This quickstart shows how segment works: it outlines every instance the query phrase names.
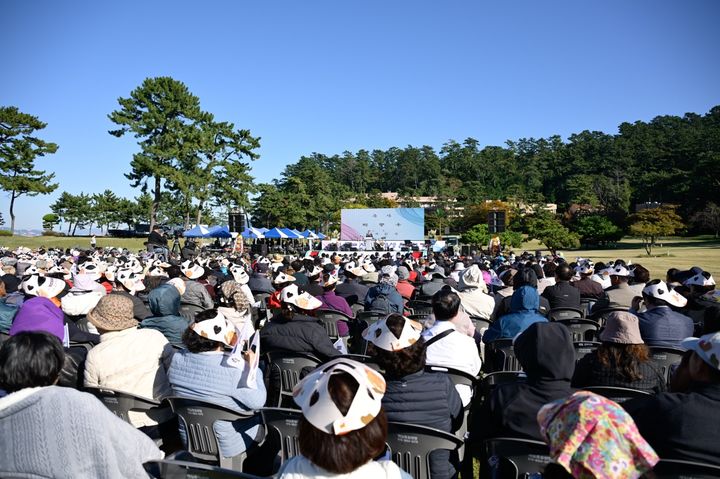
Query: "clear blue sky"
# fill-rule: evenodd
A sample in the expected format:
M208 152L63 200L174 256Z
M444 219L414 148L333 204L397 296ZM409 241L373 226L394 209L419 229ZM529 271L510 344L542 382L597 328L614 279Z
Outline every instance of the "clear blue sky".
M106 133L112 126L106 115L146 77L168 75L182 81L199 97L203 108L262 137L261 158L253 164L253 175L262 183L277 177L286 165L313 151L331 154L352 150L426 144L439 148L446 140L474 137L482 144L501 144L507 139L569 134L586 129L614 132L621 121L648 120L659 114L704 113L720 102L720 1L696 1L550 1L167 1L71 2L21 0L0 2L0 42L3 46L0 75L0 105L14 105L48 123L41 136L60 145L59 153L37 162L39 167L56 172L60 186L55 194L17 201L18 228L40 228L41 217L61 191L94 193L108 188L125 197L138 195L123 176L137 147L131 137L118 139ZM9 198L1 196L0 209L9 224Z

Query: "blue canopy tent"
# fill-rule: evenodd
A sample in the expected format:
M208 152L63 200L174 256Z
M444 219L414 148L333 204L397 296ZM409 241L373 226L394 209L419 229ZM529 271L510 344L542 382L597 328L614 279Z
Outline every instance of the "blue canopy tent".
M224 226L217 225L209 228L208 232L205 237L212 238L231 238L232 236L231 232L229 231L228 227Z
M327 237L323 234L319 232L318 231L317 235L320 240L321 238L321 240L326 238Z
M259 231L264 234L266 232L270 230L267 228L261 227L259 228L255 228Z
M259 239L264 238L264 233L259 229L250 227L241 233L241 236L246 239Z
M195 227L187 231L183 232L183 236L189 238L200 238L205 237L209 232L207 228L200 225L196 225Z
M279 228L280 230L281 231L287 235L287 238L292 239L298 239L303 237L299 234L288 228Z
M287 239L291 237L280 229L276 228L272 228L274 229L269 230L264 233L264 237L266 238L279 239Z
M311 230L308 229L301 233L301 234L304 238L309 239L319 239L319 236Z

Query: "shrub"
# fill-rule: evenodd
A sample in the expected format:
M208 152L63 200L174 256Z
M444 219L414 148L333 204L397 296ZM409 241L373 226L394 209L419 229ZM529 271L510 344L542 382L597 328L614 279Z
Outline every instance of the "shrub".
M13 236L13 233L9 230L0 230L0 236L8 237Z
M58 237L62 237L66 236L66 234L62 232L60 232L49 230L45 230L42 232L42 236Z

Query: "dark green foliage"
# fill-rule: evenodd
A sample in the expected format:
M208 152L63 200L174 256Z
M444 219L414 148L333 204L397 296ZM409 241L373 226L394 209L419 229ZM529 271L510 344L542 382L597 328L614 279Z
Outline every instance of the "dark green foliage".
M523 234L519 232L510 230L507 230L499 234L502 246L505 248L520 248L524 240Z
M617 242L623 237L623 230L606 217L595 214L591 215L581 215L576 218L570 226L573 231L579 235L582 243L588 245L605 245Z

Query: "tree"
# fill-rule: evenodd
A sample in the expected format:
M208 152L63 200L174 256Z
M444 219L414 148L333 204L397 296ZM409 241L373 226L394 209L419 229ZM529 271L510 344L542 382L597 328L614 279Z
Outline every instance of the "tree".
M50 206L51 210L61 218L68 226L67 234L74 236L76 230L78 226L82 228L90 221L92 221L92 200L90 196L81 192L80 195L73 195L67 192L63 192L56 202Z
M585 214L577 217L571 226L572 230L579 235L584 244L603 244L618 242L623 236L623 231L608 218L600 215L589 215Z
M522 233L510 230L506 230L500 234L501 244L506 248L521 248L523 243L523 237Z
M60 219L58 215L54 213L50 213L42 216L42 226L44 230L51 231L54 229L54 226L60 223Z
M10 205L11 231L14 232L15 224L15 215L14 210L15 200L23 195L30 196L36 196L40 194L49 194L57 188L58 184L52 182L55 175L42 170L36 170L34 162L36 158L55 153L58 148L57 144L45 141L35 136L35 131L46 128L46 123L41 122L37 117L21 112L15 107L0 107L0 188L10 193Z
M710 201L704 209L692 216L691 223L700 228L704 228L713 232L716 239L720 234L720 206Z
M143 192L147 191L148 182L152 181L153 202L150 213L150 225L151 229L157 222L157 212L160 206L163 180L169 178L178 171L179 158L188 154L188 146L186 142L191 141L195 123L207 117L201 110L199 99L190 92L185 84L169 77L146 78L142 85L131 92L130 97L117 99L121 108L109 114L109 119L121 128L109 131L112 136L120 137L131 132L138 141L141 151L135 154L131 163L132 172L124 176L133 181L132 187L141 187Z
M460 240L463 244L474 245L478 246L481 248L485 248L488 244L490 240L490 235L488 231L488 224L476 224L469 229L461 236Z
M630 234L640 237L643 241L643 245L648 256L652 254L652 248L655 244L658 237L663 236L670 236L674 234L685 227L680 216L675 211L676 207L671 205L666 205L655 208L645 209L630 216L629 219L630 224L629 228Z
M553 255L559 249L571 249L579 247L579 236L575 233L570 232L556 217L546 210L540 210L535 213L525 218L525 223L528 233L528 239L537 239L549 249Z
M92 195L92 219L101 228L101 232L104 226L106 231L111 223L117 223L119 220L119 203L120 199L110 190L105 190L103 193Z

